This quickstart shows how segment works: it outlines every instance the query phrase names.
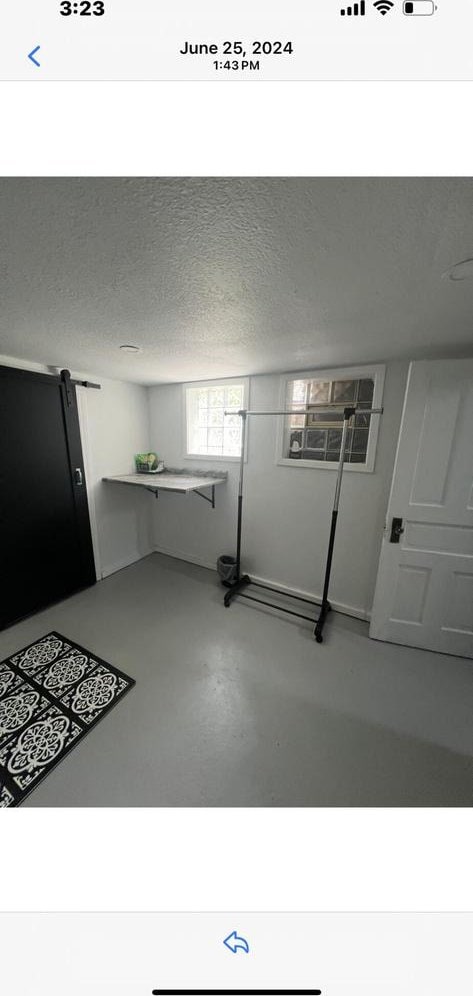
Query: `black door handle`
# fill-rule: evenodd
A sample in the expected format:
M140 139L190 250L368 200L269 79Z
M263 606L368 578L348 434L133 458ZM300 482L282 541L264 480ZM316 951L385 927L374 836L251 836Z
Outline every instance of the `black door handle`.
M404 533L403 522L402 518L397 517L393 517L390 538L391 543L400 543L400 536Z

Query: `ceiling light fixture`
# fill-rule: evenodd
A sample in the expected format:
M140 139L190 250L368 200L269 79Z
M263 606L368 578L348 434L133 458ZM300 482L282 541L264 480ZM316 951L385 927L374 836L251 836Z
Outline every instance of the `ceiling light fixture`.
M141 351L141 347L134 345L129 344L125 344L120 346L120 350L124 352L131 353L137 353Z
M460 281L473 278L473 258L468 258L450 267L442 276L446 279L453 281Z

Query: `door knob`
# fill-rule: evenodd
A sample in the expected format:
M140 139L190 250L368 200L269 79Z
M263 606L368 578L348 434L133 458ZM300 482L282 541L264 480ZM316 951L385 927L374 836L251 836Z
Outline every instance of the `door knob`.
M392 522L391 533L389 542L394 543L400 543L400 536L404 533L403 522L402 518L397 517L393 517Z

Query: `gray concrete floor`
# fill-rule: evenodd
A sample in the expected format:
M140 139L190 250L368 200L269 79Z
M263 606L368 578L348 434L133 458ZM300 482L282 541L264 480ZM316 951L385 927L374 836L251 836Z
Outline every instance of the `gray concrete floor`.
M368 640L367 625L332 612L321 647L313 641L311 626L242 601L225 610L215 573L156 554L0 634L0 660L55 628L137 679L136 687L101 721L27 799L25 806L471 806L473 793L473 662Z

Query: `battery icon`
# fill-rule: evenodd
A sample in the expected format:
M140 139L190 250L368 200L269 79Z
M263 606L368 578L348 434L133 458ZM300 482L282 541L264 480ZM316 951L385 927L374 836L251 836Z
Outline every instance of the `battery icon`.
M420 16L432 16L437 9L437 7L433 0L404 0L403 8L403 12L405 15Z

